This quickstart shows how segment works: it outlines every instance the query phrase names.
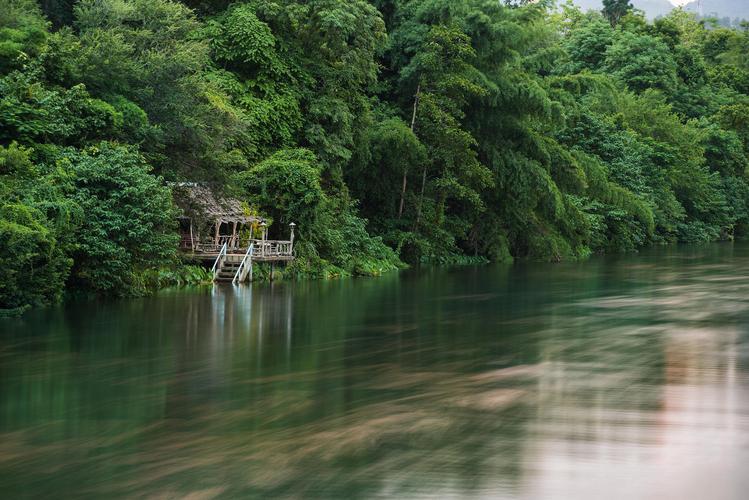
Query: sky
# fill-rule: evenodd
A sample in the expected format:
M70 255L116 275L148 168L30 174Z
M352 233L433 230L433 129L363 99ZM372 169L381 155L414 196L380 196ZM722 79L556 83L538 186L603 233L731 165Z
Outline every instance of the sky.
M671 3L677 6L684 5L690 2L692 0L669 0L670 2Z

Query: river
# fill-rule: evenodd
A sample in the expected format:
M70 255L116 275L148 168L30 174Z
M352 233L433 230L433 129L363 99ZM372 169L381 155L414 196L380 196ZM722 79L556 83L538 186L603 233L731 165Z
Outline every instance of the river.
M637 255L597 257L585 262L413 270L377 278L172 290L144 300L82 302L31 312L22 318L0 320L0 490L2 498L362 498L677 499L749 499L749 245L724 245L655 249Z

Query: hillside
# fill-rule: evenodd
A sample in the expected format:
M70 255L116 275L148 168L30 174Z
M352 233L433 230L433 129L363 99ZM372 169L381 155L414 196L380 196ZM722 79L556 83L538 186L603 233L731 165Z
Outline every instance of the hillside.
M633 0L633 5L637 8L645 11L648 18L654 18L660 16L666 15L675 7L667 0ZM602 10L602 0L574 0L575 4L586 10L590 9L595 10Z
M749 19L749 3L744 0L700 0L702 2L694 1L686 5L685 9L691 12L699 13L703 15L715 15L720 18L724 17Z

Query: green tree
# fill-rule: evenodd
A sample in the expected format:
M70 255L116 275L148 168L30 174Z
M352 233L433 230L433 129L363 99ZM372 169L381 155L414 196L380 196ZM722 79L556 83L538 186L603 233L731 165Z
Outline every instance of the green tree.
M0 205L0 314L19 312L29 306L40 306L49 304L59 299L70 262L61 252L53 234L42 222L44 218L41 212L23 204L5 204Z
M377 122L370 128L365 151L358 157L347 173L347 184L359 200L364 214L379 232L385 232L403 216L405 206L409 175L420 172L427 159L426 149L408 124L399 118L387 118Z
M123 125L123 115L108 103L99 99L92 98L83 85L77 85L70 88L52 88L45 85L32 73L24 73L14 72L5 77L0 77L0 142L6 143L16 140L26 144L50 142L65 145L83 145L89 142L118 135Z
M270 26L275 36L283 41L282 52L300 71L301 109L305 118L301 145L313 151L324 164L323 182L344 195L346 190L343 181L344 170L353 157L357 144L365 138L370 116L370 103L365 90L376 83L378 67L376 56L378 50L386 40L385 26L379 11L365 0L313 0L306 2L287 0L267 2L257 0L251 2L258 18Z
M252 162L259 161L268 156L273 150L291 145L301 128L303 123L300 105L301 95L298 77L279 53L278 43L270 27L258 18L252 5L242 4L233 7L210 21L204 31L204 36L210 45L212 58L220 68L210 74L209 78L231 97L232 104L240 111L244 126L237 142L246 158Z
M73 230L69 213L61 213L63 208L55 196L37 196L51 187L40 175L38 168L30 162L31 151L12 143L8 148L0 147L0 197L3 201L0 205L0 314L18 312L30 306L41 306L56 302L61 296L72 260L65 254L66 235Z
M633 7L630 0L603 0L603 8L602 13L606 19L610 22L611 26L615 27L625 15L633 9Z
M21 67L30 59L38 55L47 36L46 23L37 4L34 0L4 0L0 15L0 75Z
M572 74L587 69L594 71L600 70L605 60L606 50L614 41L614 33L609 24L599 17L594 17L576 28L565 40L564 47L571 60L571 66L564 69Z
M129 148L107 143L102 143L82 151L63 151L58 163L64 170L68 194L82 210L84 217L76 233L72 254L74 261L71 279L73 286L102 293L122 295L143 292L142 273L146 270L169 264L174 257L178 239L175 229L175 213L169 189L162 184L160 179L150 174L150 169L141 155Z
M420 91L416 120L416 133L426 148L429 161L422 170L421 185L418 197L414 227L418 228L422 216L427 177L431 173L431 188L435 195L434 219L429 222L441 226L444 221L448 199L459 200L480 210L484 207L478 190L491 184L491 173L477 160L476 141L462 126L461 121L465 116L464 110L470 98L484 95L486 91L478 82L478 72L470 63L476 54L470 45L470 37L455 28L435 26L431 30L422 49L403 71L403 78L408 79L411 73L417 75Z
M349 206L325 192L321 182L323 167L321 163L311 151L303 149L281 150L262 162L235 176L235 181L241 192L251 204L271 218L275 225L271 229L279 237L283 237L289 223L299 221L296 268L313 275L348 274L378 274L383 271L393 269L399 264L397 257L379 238L371 238L367 232L363 221L355 215Z
M202 25L191 10L181 4L166 0L82 0L75 5L75 25L79 32L80 48L78 76L90 91L106 100L126 99L144 110L150 123L156 127L143 146L159 172L177 176L214 179L222 177L233 165L231 141L242 129L241 118L228 103L225 93L203 77L210 66L208 43L197 35Z
M632 91L641 92L648 89L658 89L670 94L675 90L677 82L677 68L673 56L665 43L658 39L648 35L640 35L628 32L618 34L613 44L608 47L605 54L604 70L622 80Z

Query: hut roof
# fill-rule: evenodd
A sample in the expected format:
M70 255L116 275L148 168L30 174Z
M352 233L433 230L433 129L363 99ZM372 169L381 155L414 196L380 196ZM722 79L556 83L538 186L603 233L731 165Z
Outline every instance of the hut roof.
M213 222L217 221L224 222L253 223L262 221L260 217L247 215L240 201L236 199L218 195L209 186L197 183L182 182L171 184L176 205L180 208L186 217Z

